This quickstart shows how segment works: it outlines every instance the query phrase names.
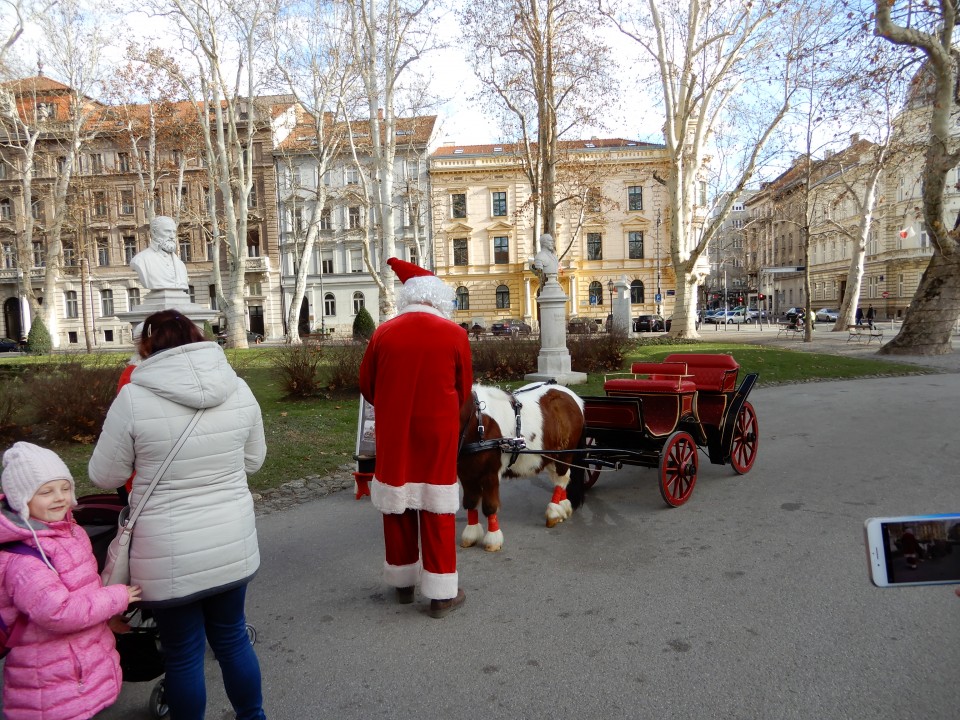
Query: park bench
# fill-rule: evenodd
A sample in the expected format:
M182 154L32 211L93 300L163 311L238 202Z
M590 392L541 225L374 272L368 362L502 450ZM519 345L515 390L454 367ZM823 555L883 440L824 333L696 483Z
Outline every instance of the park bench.
M803 336L804 332L804 325L797 323L778 323L778 331L777 338L783 336L789 338L799 338Z
M874 338L882 344L883 329L876 325L872 327L868 325L847 325L848 335L847 342L854 340L861 343L865 337L868 345Z

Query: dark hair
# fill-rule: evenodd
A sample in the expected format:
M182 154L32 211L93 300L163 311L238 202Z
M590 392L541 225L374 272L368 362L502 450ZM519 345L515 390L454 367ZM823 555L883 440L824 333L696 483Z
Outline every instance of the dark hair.
M175 310L163 310L147 317L144 323L139 346L140 355L145 358L157 352L192 343L206 341L202 331L191 321L181 313Z

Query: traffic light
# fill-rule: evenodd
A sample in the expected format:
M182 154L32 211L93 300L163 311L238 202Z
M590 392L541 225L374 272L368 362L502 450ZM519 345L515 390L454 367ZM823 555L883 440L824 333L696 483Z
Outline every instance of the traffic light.
M758 298L759 300L763 300L765 299L765 295L763 294L758 294Z

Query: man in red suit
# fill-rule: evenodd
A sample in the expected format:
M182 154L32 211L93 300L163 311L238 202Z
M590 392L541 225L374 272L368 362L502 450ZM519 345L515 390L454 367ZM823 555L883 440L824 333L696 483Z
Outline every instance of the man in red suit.
M430 615L440 618L461 606L465 600L457 576L455 514L460 504L456 469L462 406L470 399L473 376L471 354L467 333L451 320L455 297L452 289L427 270L392 257L387 261L403 284L397 298L398 315L380 325L372 337L360 367L360 386L363 396L374 406L376 422L376 471L371 487L371 501L383 514L386 557L384 575L386 583L396 588L399 603L412 603L415 586L419 580L422 595L431 599Z

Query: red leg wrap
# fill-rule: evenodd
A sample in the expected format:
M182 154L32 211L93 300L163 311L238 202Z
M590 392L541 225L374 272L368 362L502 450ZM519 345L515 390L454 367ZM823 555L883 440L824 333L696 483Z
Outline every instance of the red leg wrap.
M555 504L559 504L563 500L567 499L565 488L560 487L556 486L554 490L551 502Z
M499 524L497 515L493 514L487 518L488 528L488 532L492 532L491 533L499 531Z
M467 509L467 519L468 525L473 525L479 523L479 519L478 510L474 509Z

